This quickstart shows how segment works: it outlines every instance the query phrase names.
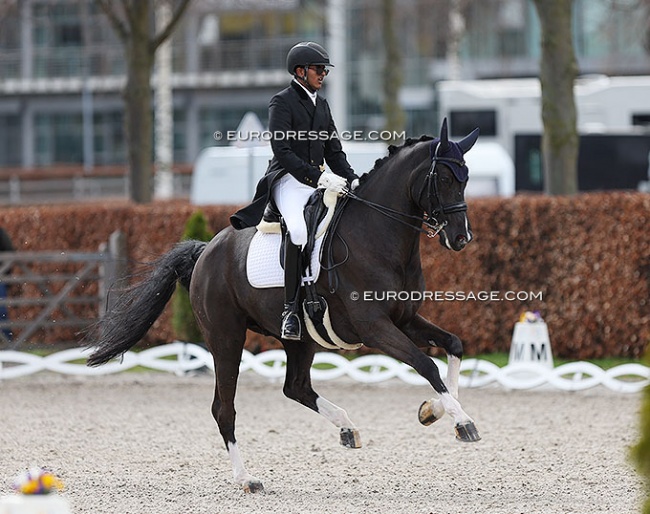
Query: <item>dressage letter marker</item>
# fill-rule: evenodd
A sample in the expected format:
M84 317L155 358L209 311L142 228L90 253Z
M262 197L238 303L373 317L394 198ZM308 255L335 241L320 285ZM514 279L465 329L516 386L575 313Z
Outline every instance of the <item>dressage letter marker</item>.
M510 350L509 359L509 364L522 363L534 363L543 365L553 370L554 366L550 340L547 326L545 322L540 320L533 322L517 322L514 328Z

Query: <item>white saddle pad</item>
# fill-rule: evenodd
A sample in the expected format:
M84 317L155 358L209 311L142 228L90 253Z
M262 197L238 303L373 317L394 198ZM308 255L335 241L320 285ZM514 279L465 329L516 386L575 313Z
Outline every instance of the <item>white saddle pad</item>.
M280 250L282 235L275 233L266 233L257 231L253 238L249 247L246 266L249 283L256 288L263 288L284 287L284 271L280 264ZM320 272L320 253L324 237L322 236L315 240L315 246L311 258L311 264L312 276L302 278L304 282L317 280Z
M258 230L254 236L249 247L247 257L247 275L250 285L256 288L263 288L284 287L284 271L280 264L280 255L281 237L279 223L269 224L263 222L258 225ZM324 236L335 211L338 196L331 191L325 191L323 201L327 208L327 212L317 229L314 248L311 258L311 275L303 278L303 283L310 281L314 282L318 279L320 272L320 255Z

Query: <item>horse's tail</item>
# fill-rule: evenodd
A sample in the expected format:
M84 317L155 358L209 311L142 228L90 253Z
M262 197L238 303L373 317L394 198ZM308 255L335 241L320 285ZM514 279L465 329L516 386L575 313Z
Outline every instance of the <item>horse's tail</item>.
M184 287L189 289L192 272L199 257L208 243L194 240L177 243L173 249L151 264L150 269L143 280L126 290L118 299L115 306L95 325L84 339L93 350L87 362L89 366L98 366L124 353L141 340L152 325L162 312L174 292L177 280Z

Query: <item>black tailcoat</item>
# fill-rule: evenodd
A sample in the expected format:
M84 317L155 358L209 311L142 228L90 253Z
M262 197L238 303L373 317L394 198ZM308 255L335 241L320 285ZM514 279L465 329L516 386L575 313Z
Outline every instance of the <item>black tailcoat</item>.
M320 167L325 161L332 171L351 182L357 177L348 162L340 142L328 103L319 94L315 106L304 89L293 80L292 84L277 94L271 99L269 107L269 131L272 137L271 144L274 155L264 176L258 183L252 203L238 211L229 218L234 228L239 229L255 226L261 221L264 210L270 198L272 183L288 172L302 183L316 188L321 172Z

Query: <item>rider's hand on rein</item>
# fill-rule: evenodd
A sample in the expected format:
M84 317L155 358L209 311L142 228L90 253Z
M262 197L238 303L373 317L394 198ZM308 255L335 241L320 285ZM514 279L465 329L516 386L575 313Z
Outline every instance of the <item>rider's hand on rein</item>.
M317 186L318 188L322 188L330 190L340 195L344 193L347 187L347 182L344 178L339 176L332 173L322 173L319 179Z

